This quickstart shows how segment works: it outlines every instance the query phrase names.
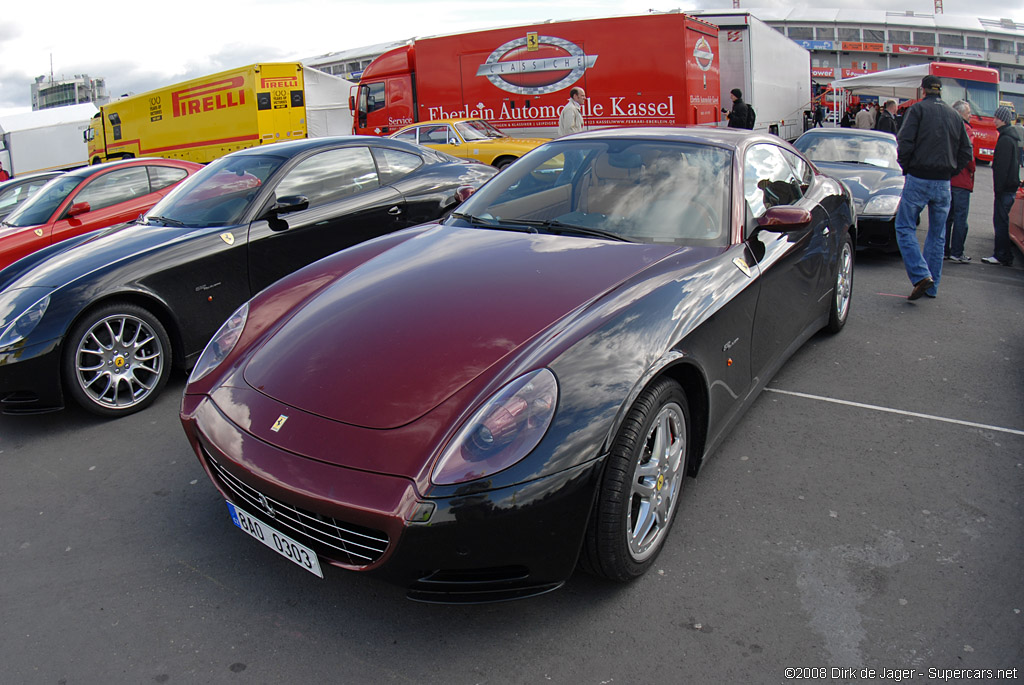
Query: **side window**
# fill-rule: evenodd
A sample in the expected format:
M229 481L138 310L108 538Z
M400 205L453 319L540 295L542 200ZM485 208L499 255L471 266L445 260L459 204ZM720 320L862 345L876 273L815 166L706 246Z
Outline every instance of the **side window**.
M799 180L783 155L781 148L770 144L758 144L747 149L744 164L744 194L749 211L753 218L761 217L771 206L794 204L802 197L801 185Z
M150 191L148 175L145 167L138 166L129 168L112 171L92 180L77 194L72 203L88 202L92 211L148 194Z
M291 169L278 185L275 192L277 198L295 195L308 197L310 208L324 205L379 186L377 172L372 155L368 147L350 147L324 151L307 158Z
M406 142L415 144L417 141L416 136L418 128L413 128L396 135L392 138L399 140Z
M442 124L437 125L427 126L420 127L420 144L448 144L450 139L455 135L449 131L449 126Z
M793 170L799 182L804 190L810 185L813 180L813 172L809 164L801 157L786 149L782 149L783 154Z
M372 112L378 110L384 107L386 103L385 96L385 83L371 83L366 90L366 112Z
M188 174L185 170L180 168L161 166L147 166L149 174L151 190L156 191L167 187L183 179Z
M382 183L391 183L405 176L421 166L424 160L419 155L383 147L372 149L373 155L376 161Z

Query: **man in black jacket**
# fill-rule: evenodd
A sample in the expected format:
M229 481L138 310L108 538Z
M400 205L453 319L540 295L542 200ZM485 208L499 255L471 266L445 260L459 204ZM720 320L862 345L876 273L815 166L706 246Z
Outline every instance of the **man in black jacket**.
M887 132L896 135L897 131L897 125L895 117L896 109L896 104L894 100L888 100L885 104L879 115L878 119L875 125L875 130Z
M731 111L727 112L724 108L722 111L727 114L728 122L728 127L749 129L753 127L748 123L749 115L748 108L742 97L742 92L739 88L735 88L730 91L730 97L733 103Z
M993 256L984 258L980 261L989 264L1001 264L1005 266L1012 266L1013 254L1009 236L1009 212L1014 202L1015 194L1020 185L1020 174L1022 139L1020 130L1011 123L1011 116L1009 108L1000 105L994 113L999 125L999 136L996 144L992 166L994 196L995 194L993 220L995 235L995 243Z
M898 245L913 289L908 299L915 300L924 295L936 297L943 262L946 221L950 206L950 178L971 161L973 150L961 117L947 104L941 100L941 80L929 74L923 78L921 87L926 96L908 110L897 136L898 150L897 159L906 176L895 224ZM928 230L922 252L915 232L918 220L924 206L928 206Z

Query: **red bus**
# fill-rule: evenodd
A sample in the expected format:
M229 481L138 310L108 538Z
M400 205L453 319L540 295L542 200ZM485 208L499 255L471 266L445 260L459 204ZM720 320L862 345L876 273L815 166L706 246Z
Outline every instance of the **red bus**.
M942 100L951 105L958 100L965 100L970 104L972 114L969 122L974 132L974 154L978 161L991 162L998 134L994 114L999 102L998 88L999 76L997 70L973 65L937 62L931 62L853 77L833 82L834 86L841 87L855 93L878 95L881 103L890 97L911 98L899 105L898 111L902 113L922 97L919 87L922 78L929 73L942 79Z

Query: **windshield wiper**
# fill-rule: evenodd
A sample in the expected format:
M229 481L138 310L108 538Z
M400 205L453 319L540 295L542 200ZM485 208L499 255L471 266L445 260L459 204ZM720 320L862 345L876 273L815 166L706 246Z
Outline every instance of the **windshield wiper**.
M149 225L154 221L161 222L164 226L183 227L188 227L185 223L178 220L160 216L146 216L146 224Z
M521 223L545 229L553 233L562 235L567 234L575 234L602 238L624 242L633 242L628 239L618 234L606 230L567 223L558 220L551 219L540 221L522 221Z
M531 233L536 233L539 231L529 222L511 220L491 219L487 219L459 212L453 212L451 216L466 221L472 225L481 227L492 228L502 230L512 230Z

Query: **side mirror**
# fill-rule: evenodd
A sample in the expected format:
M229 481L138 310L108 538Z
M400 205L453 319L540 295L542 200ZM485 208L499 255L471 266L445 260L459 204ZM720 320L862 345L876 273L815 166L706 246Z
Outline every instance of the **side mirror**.
M776 231L783 231L796 229L804 227L811 222L811 215L808 210L793 206L777 206L768 209L766 213L757 219L757 223L760 228Z
M349 107L350 111L355 111L356 107L355 102L355 97L351 95L349 97L348 103L349 101Z
M307 209L309 206L309 201L307 197L303 195L295 195L291 196L286 196L279 198L275 204L270 208L269 213L277 216Z
M454 146L458 145L459 143L457 139L453 137L448 140L448 144Z
M464 202L475 192L475 188L471 186L459 186L455 192L455 198L458 203Z
M91 205L87 202L80 202L78 203L74 203L69 209L66 216L69 218L77 216L91 211Z

